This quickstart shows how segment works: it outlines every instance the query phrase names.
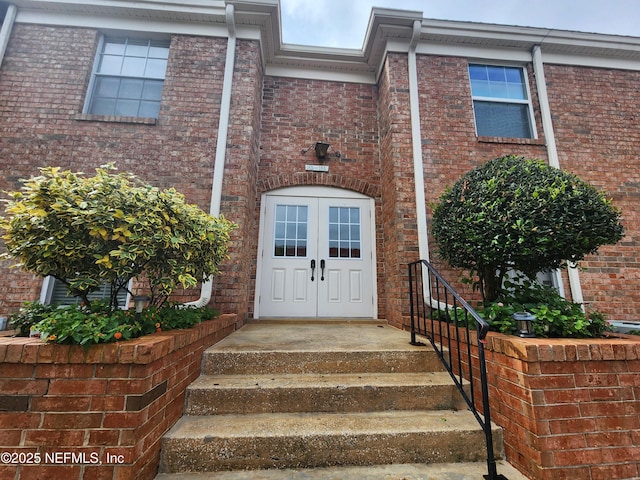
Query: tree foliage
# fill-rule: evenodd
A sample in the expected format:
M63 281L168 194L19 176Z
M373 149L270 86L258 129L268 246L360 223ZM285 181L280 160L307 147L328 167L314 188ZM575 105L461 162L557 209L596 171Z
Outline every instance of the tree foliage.
M578 262L588 254L596 253L601 245L618 243L624 232L619 213L602 192L570 173L551 167L540 161L514 156L507 156L492 160L466 174L444 193L433 213L432 230L442 258L452 266L468 269L472 275L477 275L485 303L496 299L507 271L513 268L532 278L539 272L565 267L568 262Z
M88 294L105 282L111 286L111 307L117 306L117 291L127 288L130 279L144 275L149 283L153 304L161 306L176 287L189 288L218 271L218 265L227 257L229 233L236 226L223 218L211 217L196 206L185 203L184 197L174 189L162 190L142 183L130 174L113 172L114 168L108 165L97 169L94 177L50 167L41 169L41 175L25 181L21 191L11 192L6 209L7 216L0 219L7 251L4 256L20 260L16 266L41 276L52 276L66 284L70 293L81 297L89 306Z

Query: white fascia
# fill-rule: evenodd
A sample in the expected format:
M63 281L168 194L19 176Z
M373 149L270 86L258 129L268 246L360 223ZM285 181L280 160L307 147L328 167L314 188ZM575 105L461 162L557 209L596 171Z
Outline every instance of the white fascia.
M227 37L227 26L223 23L216 24L192 23L181 21L167 21L159 19L140 19L129 17L113 17L88 14L69 15L56 12L43 13L31 11L20 11L15 22L24 23L57 26L85 28L90 28L102 31L121 31L157 34L179 34L218 37Z

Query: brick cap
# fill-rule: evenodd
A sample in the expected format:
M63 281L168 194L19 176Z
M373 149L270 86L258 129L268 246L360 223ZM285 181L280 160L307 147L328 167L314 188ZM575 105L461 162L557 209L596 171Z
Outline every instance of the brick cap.
M0 363L11 363L34 364L44 363L105 364L149 364L175 351L215 333L221 328L227 327L235 324L237 320L237 314L224 314L214 319L203 322L189 329L179 329L156 333L131 340L105 344L93 345L86 349L77 345L45 344L38 338L15 337L0 337Z
M635 338L620 338L614 337L591 339L574 339L522 338L494 332L490 332L487 337L486 350L505 355L509 357L527 362L553 362L599 360L640 360L640 337Z

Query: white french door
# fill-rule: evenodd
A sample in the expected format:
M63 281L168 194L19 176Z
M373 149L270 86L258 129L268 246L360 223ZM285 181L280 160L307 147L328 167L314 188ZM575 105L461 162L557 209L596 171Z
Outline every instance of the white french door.
M261 317L359 317L372 318L374 314L375 275L373 269L371 200L366 198L301 196L289 195L266 195L264 205L262 242L259 263L259 282L256 313Z

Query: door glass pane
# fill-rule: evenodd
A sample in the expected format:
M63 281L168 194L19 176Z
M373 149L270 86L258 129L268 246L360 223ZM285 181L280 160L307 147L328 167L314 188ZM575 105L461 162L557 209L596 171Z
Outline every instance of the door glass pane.
M308 207L304 205L276 205L275 215L273 256L278 257L306 257L307 253L307 227Z
M360 247L360 231L361 227L360 220L360 209L357 207L329 207L329 257L334 258L360 258L361 254Z

